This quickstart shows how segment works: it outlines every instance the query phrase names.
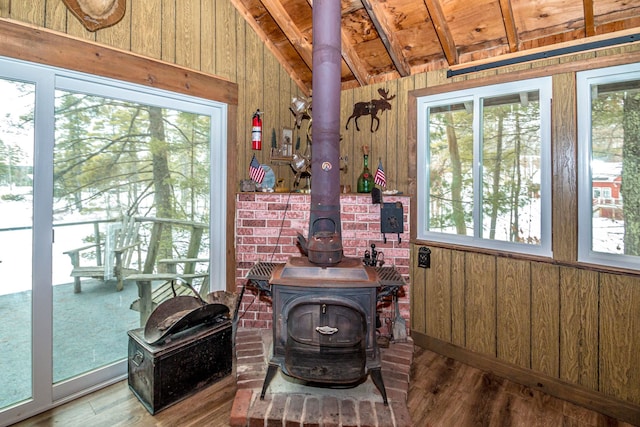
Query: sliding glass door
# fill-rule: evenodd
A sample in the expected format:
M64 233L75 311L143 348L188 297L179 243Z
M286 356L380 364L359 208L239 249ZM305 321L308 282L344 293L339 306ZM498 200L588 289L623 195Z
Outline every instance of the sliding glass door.
M0 103L0 310L2 317L0 329L0 381L3 385L0 389L0 409L32 398L32 356L33 352L32 337L32 259L34 131L32 118L35 105L35 83L0 78L0 92L6 102Z
M226 106L218 103L53 68L0 58L0 90L4 101L0 109L0 310L3 320L0 327L0 425L7 425L97 388L126 378L128 330L143 327L147 314L143 313L139 285L132 274L183 272L197 278L193 285L203 291L224 289L226 208L222 203L210 204L213 191L217 199L226 200ZM199 263L175 264L171 259L197 258Z

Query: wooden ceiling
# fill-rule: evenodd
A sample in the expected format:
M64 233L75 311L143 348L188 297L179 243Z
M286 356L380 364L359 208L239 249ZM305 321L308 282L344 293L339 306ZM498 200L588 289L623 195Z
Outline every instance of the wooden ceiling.
M446 69L451 73L460 73L472 66L530 57L551 51L562 53L562 49L574 49L587 46L594 46L614 40L626 42L640 39L640 0L340 0L342 5L342 89L347 89L395 79L431 70ZM234 5L288 72L304 93L310 94L312 85L312 0L232 0Z

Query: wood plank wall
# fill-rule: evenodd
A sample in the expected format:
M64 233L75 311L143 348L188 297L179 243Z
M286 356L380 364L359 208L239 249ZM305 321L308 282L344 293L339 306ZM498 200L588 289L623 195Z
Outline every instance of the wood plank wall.
M526 259L413 240L411 276L412 288L412 332L420 343L445 350L456 349L512 368L506 373L522 371L573 386L588 391L619 401L620 413L628 418L640 407L640 275L592 268L577 264L577 212L575 74L579 69L639 61L639 43L518 65L447 79L445 71L435 71L346 91L341 93L341 155L348 157L348 170L341 175L341 183L354 187L362 166L362 144L371 146L370 166L374 169L381 157L390 187L411 195L415 189L415 118L408 107L421 90L444 85L471 85L550 74L554 75L553 182L553 260ZM264 112L263 150L256 155L262 163L268 163L272 128L279 136L283 127L293 128L294 120L288 109L292 96L303 94L228 0L128 0L125 18L115 26L92 33L85 30L59 0L0 0L0 17L10 18L226 78L239 85L239 102L236 127L236 180L246 177L250 156L250 119L256 108ZM381 113L379 131L370 133L368 116L360 120L361 131L344 127L355 103L376 98L380 87L397 96L391 102L392 110ZM418 248L427 244L432 250L432 269L414 268ZM273 166L278 176L290 182L291 174L287 166ZM583 402L598 404L588 393Z
M416 240L415 223L412 223L411 299L412 333L418 344L501 373L514 379L636 424L640 421L640 276L637 271L615 270L577 263L577 160L576 71L640 61L639 46L634 44L549 60L448 79L441 73L427 73L427 85L411 91L408 120L409 165L415 164L415 107L411 107L416 97L443 90L441 85L449 85L452 90L509 80L549 75L553 76L553 128L552 132L553 180L552 209L553 259L540 259ZM431 251L431 269L417 268L417 249L427 245ZM415 192L415 173L412 169L408 177L409 194Z

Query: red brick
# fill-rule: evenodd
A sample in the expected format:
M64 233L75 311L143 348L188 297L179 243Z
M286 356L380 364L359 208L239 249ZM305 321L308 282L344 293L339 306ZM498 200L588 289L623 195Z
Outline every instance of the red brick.
M264 427L266 415L268 411L271 404L271 399L267 396L263 401L258 396L254 401L250 408L248 418L248 427Z
M272 398L272 403L269 410L268 414L266 417L266 427L281 427L283 418L284 418L287 401L287 395L283 394L275 394Z
M355 401L351 399L342 399L340 402L340 422L342 427L358 427L358 420Z
M406 405L402 403L392 402L390 404L394 419L395 427L412 427L413 423L410 414Z
M337 398L332 396L324 396L321 400L322 426L325 427L339 427L340 423L340 415L339 402Z
M320 409L320 400L316 397L310 396L305 399L304 409L302 422L305 427L319 427L321 414Z
M248 420L247 415L252 402L253 394L252 390L242 389L238 389L236 393L231 411L230 419L230 423L232 427L237 427L246 426Z
M383 426L393 426L393 420L391 411L390 407L380 402L375 402L374 405L377 418L378 425Z
M305 397L299 394L294 394L289 396L288 406L287 407L284 418L284 427L299 427L302 417L304 407Z
M367 400L363 400L358 402L358 409L360 421L360 427L372 427L377 425L374 409L373 402Z

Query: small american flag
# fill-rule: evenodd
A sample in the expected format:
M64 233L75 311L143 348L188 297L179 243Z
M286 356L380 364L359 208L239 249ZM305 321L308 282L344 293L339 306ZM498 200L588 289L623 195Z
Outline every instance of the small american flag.
M380 186L385 187L386 187L386 178L382 163L380 158L379 162L374 178L375 185L376 184Z
M262 183L265 176L265 172L256 158L254 154L250 164L249 170L249 174L251 179L258 183Z

